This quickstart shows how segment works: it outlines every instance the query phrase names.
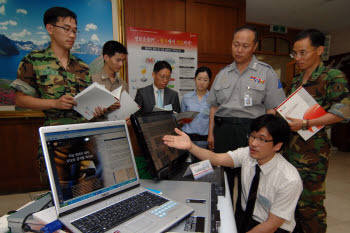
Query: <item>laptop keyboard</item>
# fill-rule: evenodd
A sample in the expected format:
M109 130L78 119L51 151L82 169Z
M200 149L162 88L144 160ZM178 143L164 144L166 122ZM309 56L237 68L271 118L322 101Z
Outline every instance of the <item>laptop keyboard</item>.
M79 229L81 231L85 233L102 233L107 231L148 210L156 206L159 206L169 201L168 200L152 193L146 191L117 203L111 206L98 211L87 216L72 222L72 225Z

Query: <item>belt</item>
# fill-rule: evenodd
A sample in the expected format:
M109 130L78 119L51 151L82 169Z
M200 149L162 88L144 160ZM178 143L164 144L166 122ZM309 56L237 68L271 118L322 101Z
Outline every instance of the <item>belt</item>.
M222 123L235 124L250 124L252 120L253 119L248 118L244 118L230 117L223 117L215 116L214 119L215 123L221 125Z
M191 134L190 134L188 134L188 135L192 141L207 141L207 139L208 135Z

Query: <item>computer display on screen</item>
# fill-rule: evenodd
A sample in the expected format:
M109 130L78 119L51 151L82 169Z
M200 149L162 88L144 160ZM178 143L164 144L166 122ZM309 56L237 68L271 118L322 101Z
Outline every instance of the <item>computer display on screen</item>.
M186 154L187 152L168 147L162 142L162 137L167 134L174 134L174 130L177 126L175 118L172 112L154 112L147 114L134 114L131 118L139 143L146 156L150 160L151 164L150 165L155 175L159 176L161 171L162 172L165 168L167 172L171 172L177 162L182 159Z
M137 177L135 172L125 127L124 125L103 127L45 133L45 137L51 165L52 165L60 206L62 207L77 203L115 189L119 189L125 185L136 181Z

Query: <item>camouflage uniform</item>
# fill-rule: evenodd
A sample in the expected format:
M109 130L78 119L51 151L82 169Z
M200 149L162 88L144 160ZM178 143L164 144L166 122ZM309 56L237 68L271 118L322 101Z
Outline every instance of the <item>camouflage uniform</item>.
M80 92L92 83L91 77L89 73L89 69L87 65L79 59L70 54L67 69L64 69L50 47L46 49L38 51L33 51L23 58L19 65L17 73L17 79L11 85L15 90L31 96L43 99L57 99L66 94L73 96ZM67 110L57 109L49 109L43 111L45 115L45 120L44 125L57 125L78 123L87 121L78 113L72 109ZM42 154L41 146L39 146L38 157L38 164L40 172L40 178L43 184L48 184L46 170Z
M326 222L326 213L324 205L325 193L325 182L328 166L328 159L330 152L330 143L327 137L325 129L323 129L305 142L297 133L294 133L290 144L285 153L288 159L297 169L303 181L303 191L297 206L297 214L296 218L305 233L315 232L316 233L326 232L327 225ZM343 118L350 118L349 92L346 78L341 71L334 69L330 69L326 67L321 63L312 74L307 83L303 86L327 112L332 113ZM303 73L294 78L290 93L294 92L302 83Z
M19 79L22 86L28 84L27 89L34 89L35 97L43 99L57 99L66 94L73 96L73 97L91 84L92 80L89 71L88 65L71 54L70 55L67 69L64 69L50 47L46 49L38 51L34 51L25 56L20 63L17 73L17 82ZM78 113L72 109L67 110L55 109L49 109L43 111L45 115L45 121L44 125L58 125L85 122L86 120ZM23 88L16 88L17 91L21 91L25 94L30 94L25 92Z

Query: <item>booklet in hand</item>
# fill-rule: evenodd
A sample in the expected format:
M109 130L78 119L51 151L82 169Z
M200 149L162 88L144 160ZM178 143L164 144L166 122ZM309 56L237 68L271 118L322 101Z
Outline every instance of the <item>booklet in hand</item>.
M291 94L285 101L281 103L281 105L277 107L277 111L281 116L287 120L286 117L309 120L317 118L322 116L327 113L303 87L299 87L296 91ZM306 141L321 129L325 126L314 126L306 130L299 130L298 132L301 137Z
M192 122L192 121L199 113L200 112L192 111L186 111L188 112L183 112L175 114L176 120L178 123L185 124Z
M74 97L75 101L77 102L77 106L74 106L73 109L78 112L85 118L90 121L93 117L94 112L96 108L96 107L107 108L117 101L116 97L108 90L102 85L99 84L95 82Z
M138 105L134 100L126 91L122 91L122 93L119 92L120 108L113 111L107 114L108 121L109 120L111 121L116 120L124 120L129 117L132 114L139 110L139 106ZM112 93L116 94L114 91ZM116 89L117 90L120 88Z

